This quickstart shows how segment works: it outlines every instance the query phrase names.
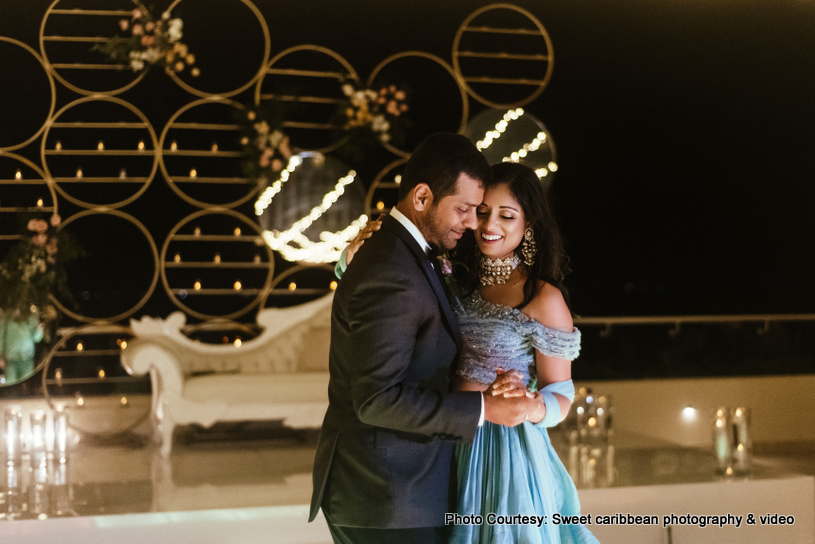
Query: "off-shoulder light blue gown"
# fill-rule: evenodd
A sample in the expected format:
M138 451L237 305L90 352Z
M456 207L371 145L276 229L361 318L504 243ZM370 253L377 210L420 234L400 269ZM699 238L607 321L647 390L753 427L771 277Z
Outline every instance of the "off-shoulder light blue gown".
M481 525L457 525L453 527L450 544L513 544L598 543L585 525L555 525L552 521L552 514L580 515L580 507L575 485L553 448L546 429L527 422L515 427L507 427L486 422L477 432L472 446L459 444L456 450L458 477L458 513L462 515L478 514L484 517ZM580 332L576 329L570 332L550 329L514 308L485 301L477 290L465 298L452 300L462 335L463 345L457 373L468 380L487 385L495 380L497 366L523 373L525 383L535 389L536 375L535 350L557 358L573 360L579 352ZM517 514L547 516L548 523L540 526L517 524L487 524L487 517L489 513L510 516Z

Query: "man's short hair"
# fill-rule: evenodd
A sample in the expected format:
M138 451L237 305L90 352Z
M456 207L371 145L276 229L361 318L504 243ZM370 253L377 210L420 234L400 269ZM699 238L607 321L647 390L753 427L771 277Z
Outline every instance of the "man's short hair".
M433 193L434 203L455 192L457 179L462 172L481 182L485 186L492 182L492 174L488 162L475 145L462 135L451 133L436 133L424 140L412 154L405 167L399 189L399 200L406 198L412 189L421 183L427 184Z

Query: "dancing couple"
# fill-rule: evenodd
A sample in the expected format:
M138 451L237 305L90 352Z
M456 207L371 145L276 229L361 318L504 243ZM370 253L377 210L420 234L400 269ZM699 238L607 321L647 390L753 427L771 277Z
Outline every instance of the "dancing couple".
M439 133L422 142L404 168L397 207L367 227L347 248L336 270L341 277L332 309L329 402L316 452L310 522L322 508L334 541L342 544L385 543L424 544L597 543L585 525L487 524L489 513L502 517L580 513L575 486L553 449L546 430L564 418L574 397L570 362L578 355L580 334L573 325L562 284L566 261L561 238L539 179L529 167L507 162L490 167L481 153L462 135ZM452 514L483 516L482 524L449 523Z

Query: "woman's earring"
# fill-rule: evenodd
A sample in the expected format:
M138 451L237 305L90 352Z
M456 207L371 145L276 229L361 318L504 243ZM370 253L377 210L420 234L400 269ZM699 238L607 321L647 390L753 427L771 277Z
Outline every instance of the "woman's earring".
M536 243L534 239L534 230L529 226L525 231L521 248L521 253L523 257L524 264L529 267L530 267L534 264L535 258L537 252Z

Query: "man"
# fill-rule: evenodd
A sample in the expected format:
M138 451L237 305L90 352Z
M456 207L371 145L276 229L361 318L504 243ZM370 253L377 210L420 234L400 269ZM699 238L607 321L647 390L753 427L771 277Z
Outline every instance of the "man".
M335 543L422 543L445 542L444 513L455 511L455 489L450 477L454 442L471 442L478 426L486 420L505 425L521 424L532 405L526 397L505 398L473 392L449 392L450 370L460 350L461 337L432 254L438 248L452 249L466 230L476 228L476 207L481 203L485 185L492 181L489 165L479 151L462 135L438 133L425 140L412 155L401 178L399 203L383 221L380 231L360 248L339 284L333 305L330 357L329 403L316 452L310 522L322 507Z

